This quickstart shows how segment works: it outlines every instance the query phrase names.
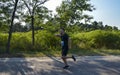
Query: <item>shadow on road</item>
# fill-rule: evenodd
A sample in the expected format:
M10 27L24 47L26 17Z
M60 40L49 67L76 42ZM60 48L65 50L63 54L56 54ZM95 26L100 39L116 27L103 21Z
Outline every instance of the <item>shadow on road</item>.
M116 61L112 60L114 61L110 60L93 60L88 58L82 59L84 60L79 60L76 62L72 62L71 60L69 61L70 67L70 68L66 70L62 69L63 64L62 62L62 65L60 61L55 59L56 58L50 58L54 61L51 65L49 64L47 65L52 66L50 69L42 69L36 74L45 75L120 75L120 60L114 60Z
M64 65L61 61L60 59L53 57L51 57L46 59L42 58L44 59L36 58L31 59L29 58L2 58L0 61L0 75L120 75L120 60L105 60L101 58L103 57L96 59L98 58L92 59L92 57L80 58L76 58L79 59L75 62L74 62L70 59L69 58L68 62L70 66L70 68L66 70L62 69L62 68Z
M2 58L0 62L0 75L26 75L27 72L30 72L34 70L28 66L32 65L31 64L30 62L27 62L25 58L20 59L18 58Z

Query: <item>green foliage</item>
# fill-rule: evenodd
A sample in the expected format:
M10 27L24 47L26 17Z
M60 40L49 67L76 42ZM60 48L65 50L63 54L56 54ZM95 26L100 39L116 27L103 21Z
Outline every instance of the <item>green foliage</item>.
M58 6L56 10L58 13L58 17L61 19L59 21L61 25L65 24L66 25L73 25L78 22L79 22L85 18L86 20L87 22L87 20L90 21L88 19L92 18L88 15L85 16L83 12L86 11L93 11L94 9L94 8L89 2L89 0L63 0L61 5L59 7Z
M19 51L27 51L25 52L34 50L38 51L45 50L53 50L60 49L59 39L60 41L60 39L54 36L55 35L45 30L40 30L42 31L36 31L35 34L35 46L33 47L31 43L31 38L32 40L31 36L32 38L31 32L20 33L20 32L13 33L11 41L11 47L10 45L11 50L16 52ZM3 33L0 33L0 50L5 50L6 45L7 41L7 39L8 35Z
M58 38L54 36L55 35L51 33L45 30L46 31L39 31L35 32L38 34L35 34L36 39L35 37L36 41L35 39L35 47L38 51L40 49L47 50L52 49L56 49L60 47L59 43L59 39Z
M31 42L32 33L30 32L32 31L23 33L19 32L13 33L13 35L11 40L11 44L10 49L11 47L11 52L31 52L31 51L35 52L39 51L41 52L45 52L46 54L46 50L48 52L56 52L60 50L61 49L60 46L60 38L54 36L55 33L52 33L46 30L38 30L40 31L35 31L35 44L33 47L31 43L32 41ZM79 33L79 32L74 33L74 34L69 32L70 37L71 35L72 45L72 49L94 49L92 48L97 49L101 48L114 49L120 49L120 31L108 31L98 30L94 30L96 31L87 32L83 32ZM0 33L0 52L5 52L4 49L5 51L8 35L9 34L1 33Z
M28 31L28 33L13 33L13 36L11 40L11 50L31 50L32 49L31 40L31 35Z
M2 51L5 50L7 41L8 35L6 34L0 33L0 52L4 52Z
M10 24L11 14L13 10L14 5L13 1L9 0L0 0L0 24L3 25L9 25Z
M96 30L94 31L84 33L80 33L74 34L72 35L73 43L75 47L86 48L101 48L116 49L120 49L120 44L119 46L120 42L120 34L119 36L120 32L114 31L110 31L112 32L108 31Z
M8 32L9 27L6 25L4 25L0 24L0 32Z

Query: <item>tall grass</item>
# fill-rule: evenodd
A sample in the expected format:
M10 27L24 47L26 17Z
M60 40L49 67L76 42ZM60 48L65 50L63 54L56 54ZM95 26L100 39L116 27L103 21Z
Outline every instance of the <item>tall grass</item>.
M24 33L17 32L12 34L11 44L10 46L10 50L13 52L24 51L28 52L26 51L34 51L49 50L54 50L58 49L56 50L60 49L60 45L59 41L60 39L54 36L54 34L49 32L45 30L40 30L42 31L36 31L35 34L35 44L33 47L31 43L32 43L31 39L32 40L31 32L24 32L26 33L22 32ZM5 51L5 46L6 48L8 34L0 33L0 50L2 53L4 49Z
M18 33L19 32L13 33L13 35L11 41L11 45L10 47L12 52L27 51L25 52L32 51L46 51L50 50L48 51L60 50L60 39L54 36L54 33L52 33L46 30L39 30L41 31L36 31L35 34L35 46L33 47L31 43L32 43L31 38L32 38L31 33L32 32ZM70 34L72 41L72 47L73 49L77 48L90 49L92 48L96 49L100 48L115 49L120 49L120 31L111 31L95 30L97 31L86 32ZM6 48L8 34L2 33L0 33L0 52L6 51L5 50L5 46Z
M120 49L120 32L114 31L109 31L95 30L97 31L93 31L84 33L80 33L74 34L72 35L73 43L75 46L83 48L101 48L116 49Z
M0 33L0 52L3 52L5 50L7 41L8 35L6 34Z

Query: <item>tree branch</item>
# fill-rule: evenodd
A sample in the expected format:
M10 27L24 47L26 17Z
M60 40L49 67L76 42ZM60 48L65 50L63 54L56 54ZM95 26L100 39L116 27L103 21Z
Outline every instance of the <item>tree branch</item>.
M30 14L31 16L32 14L31 9L29 7L26 1L24 0L23 1L28 9Z
M12 1L15 5L15 1L13 0Z
M45 0L41 2L37 2L40 4L36 4L35 8L39 6L40 5L44 4L46 2L50 0Z

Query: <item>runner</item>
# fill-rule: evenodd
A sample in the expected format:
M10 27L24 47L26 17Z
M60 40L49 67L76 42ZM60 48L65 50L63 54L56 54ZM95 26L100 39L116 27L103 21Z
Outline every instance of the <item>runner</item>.
M63 57L61 57L63 61L65 64L66 65L62 68L66 69L70 67L69 66L67 62L67 59L70 58L72 58L75 62L76 60L76 59L73 55L70 57L67 56L69 48L72 46L70 46L71 42L70 44L70 39L67 33L66 34L64 28L61 28L60 30L60 34L55 35L61 38L61 39L62 53L61 51L62 56Z

